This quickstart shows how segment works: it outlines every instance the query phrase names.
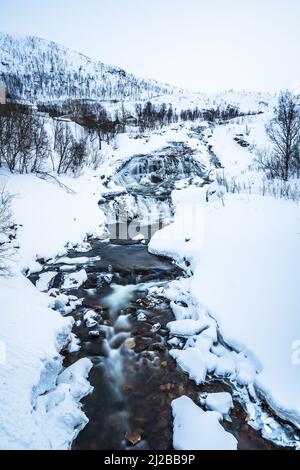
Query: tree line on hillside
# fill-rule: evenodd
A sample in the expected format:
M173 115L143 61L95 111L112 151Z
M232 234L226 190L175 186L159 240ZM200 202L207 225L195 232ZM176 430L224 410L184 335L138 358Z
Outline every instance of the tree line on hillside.
M59 100L63 97L69 97L73 99L87 99L100 101L123 100L137 101L155 97L166 94L173 94L174 90L171 86L159 83L154 80L147 80L136 77L117 67L104 64L98 61L94 61L83 55L75 53L55 43L32 37L28 37L23 39L0 33L0 39L1 61L3 65L0 72L0 79L5 83L8 95L11 99L33 103L42 103L46 100Z
M203 119L211 121L231 119L241 115L238 108L231 106L224 108L218 107L204 111L197 108L183 110L178 114L171 104L155 105L149 101L144 104L136 104L134 115L130 115L123 106L112 115L108 113L104 106L99 102L83 100L66 100L60 105L54 104L42 105L37 108L30 107L14 103L9 103L0 106L0 166L5 163L12 172L28 173L41 171L45 162L51 162L52 170L60 174L71 172L76 173L91 161L90 149L96 146L97 150L92 157L92 163L94 168L100 160L99 154L102 149L103 142L110 143L118 133L124 132L133 126L142 132L154 130L181 121L192 121ZM76 123L82 128L79 139L73 130ZM49 131L49 123L48 114L52 119L52 132Z

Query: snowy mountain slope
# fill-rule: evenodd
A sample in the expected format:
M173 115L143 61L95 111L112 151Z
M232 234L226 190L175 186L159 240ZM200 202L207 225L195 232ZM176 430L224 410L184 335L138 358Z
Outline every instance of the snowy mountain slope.
M239 107L243 113L265 111L275 97L268 93L242 92L236 92L232 90L217 94L195 93L173 86L160 83L155 80L139 78L117 67L108 65L89 58L84 55L50 41L31 36L23 38L6 34L0 32L0 79L5 83L8 97L21 101L37 104L56 101L60 102L69 99L84 99L100 101L105 104L109 110L113 111L120 108L120 102L125 102L127 111L134 112L135 103L150 100L155 104L169 103L179 112L184 109L199 107L205 109L218 107L225 108L229 105Z
M136 100L150 99L162 94L172 94L175 89L168 85L161 84L154 80L146 80L138 78L117 67L106 65L99 61L94 61L85 56L53 42L30 36L23 38L0 33L0 78L5 82L9 95L13 98L34 103L54 100L73 99L115 100L125 100L129 98Z

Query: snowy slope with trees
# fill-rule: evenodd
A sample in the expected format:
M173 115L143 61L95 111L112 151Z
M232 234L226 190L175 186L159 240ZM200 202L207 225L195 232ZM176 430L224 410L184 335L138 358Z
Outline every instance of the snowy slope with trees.
M140 100L150 99L159 95L173 92L173 88L167 85L163 85L154 80L139 79L117 67L106 65L99 61L94 61L83 55L72 51L55 43L34 37L23 38L0 33L0 77L6 85L9 97L35 104L42 102L71 99L85 99L107 101L116 100L120 101L130 99L135 101Z
M50 41L34 37L21 37L0 33L0 78L6 86L8 98L32 104L59 103L70 100L88 100L100 102L111 112L121 111L123 105L129 113L134 113L136 103L150 101L158 107L163 103L170 105L179 113L183 110L198 108L203 109L217 108L226 109L228 105L239 108L243 113L265 111L268 107L273 95L266 93L237 93L233 90L213 95L202 93L193 93L167 84L163 84L151 79L139 78L117 67L104 64Z

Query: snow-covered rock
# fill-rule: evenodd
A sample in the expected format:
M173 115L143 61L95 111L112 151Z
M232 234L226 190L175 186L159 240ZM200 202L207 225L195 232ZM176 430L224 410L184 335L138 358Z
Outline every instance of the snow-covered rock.
M185 319L184 320L180 320L174 321L168 323L167 326L171 334L175 336L191 336L195 335L199 333L208 327L208 326L207 322L201 320Z
M39 277L39 278L36 283L36 286L38 290L42 292L46 292L48 290L52 280L54 279L57 273L56 272L48 271L49 272L41 273Z
M76 289L86 282L88 278L85 269L83 269L77 272L65 275L64 282L62 288L65 289Z
M227 392L220 392L216 393L200 394L199 399L201 406L205 406L208 410L212 411L216 411L220 413L224 417L228 416L229 412L233 407L233 402L231 394Z

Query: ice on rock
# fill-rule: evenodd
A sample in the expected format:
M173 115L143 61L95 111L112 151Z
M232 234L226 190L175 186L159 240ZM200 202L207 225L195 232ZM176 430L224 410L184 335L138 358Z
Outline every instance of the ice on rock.
M78 289L83 284L87 281L88 278L85 269L83 269L78 272L74 273L71 273L65 276L64 280L63 289Z
M57 384L68 384L73 397L79 401L85 396L92 392L93 388L88 381L87 378L92 367L92 362L88 358L84 358L79 360L64 370L58 377Z
M228 416L229 412L233 407L233 402L231 394L227 392L220 392L216 393L200 394L199 399L201 406L205 406L207 410L212 411L216 411L220 413L224 417Z
M74 265L63 265L59 267L60 271L69 272L74 271L76 270L76 266Z
M170 355L176 360L181 369L189 375L190 379L194 380L197 385L205 382L206 377L208 369L206 360L202 353L199 349L195 348L187 348L189 349L182 350L174 349L170 351Z
M65 265L72 265L85 264L89 262L91 258L85 257L80 257L74 258L64 257L56 260L56 263L59 263Z
M87 328L92 328L96 326L98 322L97 323L98 314L92 310L90 310L85 313L83 318Z
M147 316L144 312L140 312L139 314L138 312L137 319L139 321L145 321L147 320Z
M208 323L206 321L198 320L198 321L190 319L186 319L182 320L179 320L170 322L166 325L172 335L177 336L192 336L197 334L201 332L206 328L208 327Z
M57 273L52 271L48 271L50 272L41 273L39 276L39 278L36 283L36 286L39 291L44 292L48 291L50 285L52 281L55 277Z
M176 320L193 319L197 318L198 314L196 309L192 307L194 306L185 307L178 305L175 301L171 301L170 306L176 319ZM168 298L170 298L169 296L168 294Z
M143 234L141 233L140 233L135 236L133 238L134 241L144 241L145 238Z
M55 300L55 309L60 311L64 312L65 308L69 302L69 300L68 296L64 294L61 294L57 296Z
M151 332L154 333L158 332L161 328L161 324L159 323L157 323L153 325L151 329Z
M191 399L186 396L182 396L172 402L173 422L173 446L175 450L237 450L237 441L233 435L225 431L220 423L222 420L222 415L215 411L204 411L194 403Z
M171 338L168 342L168 343L170 346L179 347L182 343L182 342L179 338L175 337L173 338Z
M74 353L79 351L80 349L80 341L78 337L73 333L71 333L70 336L70 341L67 347L67 351L70 353Z
M96 338L100 336L100 331L96 330L93 330L89 332L89 336L90 336L94 338Z
M113 278L113 274L112 273L108 273L104 272L106 273L101 273L101 274L97 276L97 287L100 288L104 287L106 285L110 285L112 282Z
M59 311L62 315L68 315L73 312L76 308L82 304L82 299L78 299L77 297L73 296L68 296L65 294L60 294L55 291L56 292L53 292L50 298L49 307ZM52 295L56 295L56 297L52 299Z

